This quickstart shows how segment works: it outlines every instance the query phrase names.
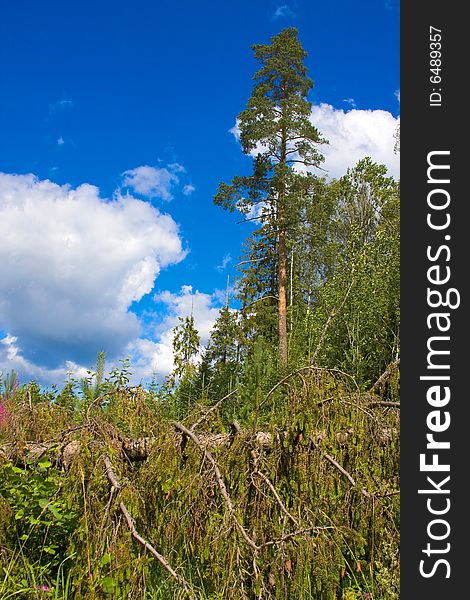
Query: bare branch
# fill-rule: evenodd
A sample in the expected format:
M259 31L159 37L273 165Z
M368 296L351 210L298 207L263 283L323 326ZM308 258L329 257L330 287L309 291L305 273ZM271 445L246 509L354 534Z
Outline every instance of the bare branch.
M196 598L186 580L177 574L165 558L146 540L137 532L134 521L127 508L123 502L121 501L119 505L120 509L126 520L127 524L132 536L150 552L158 561L163 567L175 580L179 584L190 599L195 600Z
M373 407L377 407L375 406L382 407L395 408L399 410L400 410L400 402L386 401L373 401L368 404L368 406Z
M106 474L112 486L112 491L120 491L121 487L116 474L113 469L112 464L108 456L105 455L103 458L105 466Z
M121 500L119 507L126 520L129 529L132 536L150 552L158 561L163 567L176 581L188 596L192 600L197 600L189 585L184 578L177 574L165 558L146 540L137 532L134 521L125 504ZM112 490L120 491L121 487L109 457L105 455L103 458L107 477L112 485Z
M388 379L392 372L400 366L400 358L398 358L387 367L387 368L372 386L370 389L370 392L373 392Z
M383 498L392 497L398 495L400 495L400 490L396 490L396 491L387 492L382 494L374 494L374 498Z
M240 262L235 265L235 267L237 267L243 264L250 263L258 262L268 260L269 257L262 257L262 258L246 260Z
M318 451L319 450L324 458L346 477L353 487L357 486L356 482L347 470L338 463L333 457L326 453L322 451L318 444L316 444L312 439L311 441ZM370 498L371 494L366 490L362 487L361 492L366 498Z
M269 547L267 546L277 545L295 537L308 533L327 530L338 529L337 527L333 526L314 526L292 532L281 537L275 540L269 541L261 544L260 548Z
M211 464L213 468L217 483L219 487L221 494L225 501L230 514L236 527L249 546L256 552L258 552L260 548L252 539L237 518L233 502L228 492L217 462L211 453L202 444L195 433L187 428L179 422L174 422L175 428L192 440L202 452L204 456Z
M273 295L266 295L253 301L244 307L243 308L242 310L245 310L258 302L265 299L271 298L277 300L278 300L278 297Z
M299 528L299 522L289 513L272 483L266 475L260 471L254 471L253 474L258 476L264 480L270 489L281 509L284 514Z
M256 216L241 220L236 222L236 224L239 224L256 220L263 219L264 217L264 215L258 215L260 216Z

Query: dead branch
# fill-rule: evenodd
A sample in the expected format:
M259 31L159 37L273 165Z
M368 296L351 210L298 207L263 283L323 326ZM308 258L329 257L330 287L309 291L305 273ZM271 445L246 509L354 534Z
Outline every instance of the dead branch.
M254 471L253 474L258 476L263 479L270 489L278 504L282 512L299 528L299 523L295 517L288 511L281 499L277 491L272 483L266 475L260 471Z
M0 445L0 458L24 464L31 463L36 463L47 454L49 459L55 464L67 470L80 449L81 443L79 439L63 439L66 434L61 434L62 439L59 443L56 436L51 440L39 442L29 441L23 443L13 442L6 442ZM235 422L230 425L230 431L226 433L218 433L198 434L198 441L201 446L207 449L222 448L231 448L236 436L247 442L249 446L268 451L272 450L286 432L271 432L259 431L253 432L242 430L239 424ZM149 457L153 449L157 452L159 438L147 437L121 440L121 447L122 457L129 461L144 461ZM400 408L399 403L380 401L372 401L361 405L338 399L340 403L351 405L374 417L367 409L375 407ZM382 427L377 433L381 443L386 444L399 432L393 428ZM355 430L350 428L335 433L336 440L343 445L349 442ZM90 443L99 451L105 451L101 433L94 431L95 440ZM276 384L268 393L261 404L267 401L277 388L299 372L293 372ZM317 442L324 440L328 436L325 431L319 430L310 433L310 438ZM184 434L177 430L172 435L175 446L181 445ZM300 370L339 371L310 366ZM335 400L332 397L316 403L318 407ZM235 394L235 390L220 400L228 398L231 394ZM200 418L193 427L197 426L201 422ZM81 428L72 428L69 433ZM201 419L207 417L207 412Z
M235 265L235 267L237 267L243 264L250 263L258 262L268 260L268 257L264 257L260 258L241 261Z
M119 505L121 511L125 518L132 536L150 552L159 562L163 567L175 580L179 584L190 599L195 600L195 597L185 579L178 575L164 557L148 542L137 532L133 519L122 500Z
M384 407L400 409L400 402L386 401L373 401L368 404L368 406L373 407Z
M396 490L396 491L387 492L382 494L374 494L373 497L376 498L383 498L392 497L398 495L400 495L400 490Z
M252 306L258 302L269 298L274 299L277 301L278 301L278 297L273 295L266 295L264 296L259 298L251 302L245 306L244 306L242 310L244 311Z
M51 460L57 464L68 470L74 458L80 449L80 440L71 440L59 446L56 441L50 442L28 442L20 446L15 443L6 443L0 446L0 457L11 460L25 463L30 461L37 462L48 453ZM270 451L280 440L281 432L275 433L260 431L253 433L242 430L238 423L232 423L229 433L198 434L198 442L201 447L206 449L223 448L230 448L236 435L250 442L260 449ZM123 457L132 462L146 460L150 455L157 442L156 438L145 437L134 439L125 439L122 443L122 449ZM335 437L340 444L348 443L355 431L351 428L335 432ZM379 432L379 438L384 444L388 443L397 432L394 428L382 428ZM326 431L319 430L310 432L310 439L317 441L321 441L328 437ZM181 439L185 434L180 432L174 435L174 441L175 447L181 444ZM97 448L103 447L98 440L95 444ZM381 404L388 407L390 402ZM393 408L400 408L393 404Z
M196 600L196 599L189 585L184 578L177 574L165 558L146 540L137 532L134 521L126 506L122 500L119 505L119 507L121 512L125 518L131 534L140 544L154 556L163 567L173 578L188 596L192 600ZM106 474L112 486L112 490L121 491L121 486L108 456L104 456L103 458L105 466Z
M103 458L105 466L106 474L109 480L112 485L112 491L120 491L121 487L116 475L113 469L112 464L108 456L105 455Z
M175 428L192 440L203 453L205 458L210 462L213 468L217 483L219 487L221 494L224 499L230 514L236 527L249 546L256 552L258 552L260 548L253 540L239 521L236 515L233 502L228 492L224 481L217 462L211 453L201 442L196 434L178 422L174 422Z
M315 350L311 358L312 364L315 360L322 346L327 332L330 325L337 313L341 311L348 297L354 283L354 278L351 282L339 307L334 307L329 316L324 326L317 345Z
M269 547L267 546L277 545L295 537L308 533L327 530L338 529L337 527L333 526L314 526L295 531L285 535L275 540L268 541L260 545L260 548Z
M387 367L386 369L372 386L369 391L374 392L378 388L388 379L392 372L400 366L400 358L398 358Z
M353 487L358 487L356 482L348 471L343 467L330 455L322 451L318 444L316 444L312 439L312 443L316 448L328 462L334 466L339 472L343 474ZM366 490L362 487L361 492L366 498L370 498L371 494Z

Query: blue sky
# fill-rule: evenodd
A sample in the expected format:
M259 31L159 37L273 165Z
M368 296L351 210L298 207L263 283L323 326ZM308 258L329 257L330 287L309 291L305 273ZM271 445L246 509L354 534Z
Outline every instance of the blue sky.
M325 164L329 177L337 177L367 153L398 177L398 157L393 154L393 134L399 119L399 4L394 0L347 1L273 0L190 1L118 0L47 1L19 0L3 4L0 25L0 57L2 64L2 92L0 96L0 372L15 368L24 379L35 378L43 382L63 381L68 370L80 375L101 349L106 349L110 362L131 354L137 380L164 375L171 367L171 330L178 318L192 310L205 341L220 305L228 274L233 279L243 240L250 232L250 225L239 225L240 215L226 213L211 203L219 182L250 170L250 159L243 156L233 130L236 118L250 96L253 74L257 68L250 45L264 43L286 26L295 25L308 56L306 63L314 82L312 119L330 143Z

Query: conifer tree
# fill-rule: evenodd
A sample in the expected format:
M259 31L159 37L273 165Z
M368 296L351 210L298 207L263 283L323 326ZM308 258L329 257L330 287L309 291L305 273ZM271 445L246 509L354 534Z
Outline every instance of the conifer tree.
M211 332L211 335L204 356L204 361L207 366L209 372L211 388L211 392L215 398L221 398L230 392L236 387L241 371L241 345L239 323L239 314L235 311L231 311L228 305L222 308Z
M238 122L241 143L244 153L254 155L252 176L234 177L231 185L221 183L214 202L232 211L237 209L253 218L259 218L262 224L267 225L275 239L277 264L276 269L277 288L279 361L281 366L287 365L287 276L288 248L292 231L312 181L312 176L304 173L306 169L319 166L323 158L318 149L318 145L325 142L309 119L311 105L307 97L313 83L303 62L307 55L297 37L297 29L290 27L273 37L268 45L253 45L254 55L263 66L254 75L255 86L245 110L238 115ZM299 164L304 174L293 168Z

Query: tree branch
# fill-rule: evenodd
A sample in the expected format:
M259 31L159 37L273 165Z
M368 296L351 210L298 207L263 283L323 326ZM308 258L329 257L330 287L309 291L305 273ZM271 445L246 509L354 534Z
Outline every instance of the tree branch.
M314 362L316 357L322 346L328 329L331 322L339 311L342 309L348 297L354 283L354 278L350 283L350 284L342 301L339 307L334 307L329 316L324 326L319 340L311 359L312 364Z
M277 491L272 483L266 475L260 471L254 471L253 474L258 476L264 480L270 489L272 493L280 507L283 513L299 528L299 523L287 509L281 499Z
M186 580L176 573L166 559L147 541L137 532L134 521L124 503L121 501L119 505L120 509L126 520L127 524L132 536L141 544L154 556L163 567L175 580L179 584L190 599L195 600L196 598Z
M260 545L260 548L269 547L267 546L277 545L294 537L308 533L318 531L330 530L335 529L339 529L334 526L313 526L307 528L295 531L285 535L278 539L266 542Z
M177 574L165 558L146 540L137 532L134 521L126 506L122 500L119 505L119 507L121 512L124 516L131 534L144 548L150 552L181 587L191 600L197 600L189 585L184 578ZM112 486L112 491L120 491L121 487L109 457L105 455L103 458L105 466L106 474Z
M333 457L326 453L322 451L318 444L312 440L311 441L315 447L330 464L332 464L339 472L343 474L353 487L357 487L356 482L347 470L338 463ZM366 498L370 498L371 494L366 490L362 487L361 492Z
M262 297L255 300L248 304L249 305L244 306L242 310L245 310L253 305L258 302L265 299L271 298L277 300L278 300L278 297L273 295L266 295Z
M373 401L368 404L368 406L373 407L377 406L380 407L396 408L396 409L400 410L401 403L399 402L387 401Z
M203 446L195 433L178 422L174 422L175 428L192 440L203 453L206 459L211 463L221 494L224 499L230 514L236 527L249 546L256 552L258 552L260 548L253 540L238 520L236 516L233 502L228 492L218 465L217 462L211 453L205 448Z
M400 366L400 357L390 364L389 364L385 371L380 376L370 389L370 392L373 392L385 382L394 370Z

